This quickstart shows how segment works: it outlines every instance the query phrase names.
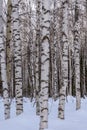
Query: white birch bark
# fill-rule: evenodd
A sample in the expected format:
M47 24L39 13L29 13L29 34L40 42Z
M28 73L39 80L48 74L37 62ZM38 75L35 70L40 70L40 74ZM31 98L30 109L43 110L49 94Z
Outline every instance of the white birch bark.
M80 33L79 35L80 29L79 31L80 27L80 23L79 18L80 18L79 13L79 0L76 0L75 11L75 21L74 36L74 51L75 55L74 53L75 67L75 80L76 94L76 110L80 109L81 105L81 98L80 95L81 97L80 92L80 39L79 41L80 37Z
M27 48L28 50L29 35L29 18L28 14L29 16L28 12L29 14L28 10L29 6L27 2L26 4L26 2L22 0L23 1L20 1L19 5L20 11L19 15L20 19L20 32L21 44L22 58L22 75L23 89L23 96L28 96L28 77L29 79L28 72L28 56L27 51L28 53Z
M72 60L71 47L69 45L69 88L68 92L69 90L69 95L72 95L72 66L71 62Z
M86 64L85 59L85 55L86 55L85 51L86 51L84 46L83 50L84 48L83 53L83 80L82 84L83 82L82 86L83 84L83 89L82 96L84 97L86 93L86 84L85 83L86 79L85 74L86 76L86 69L85 62Z
M22 70L21 55L21 44L20 37L19 22L19 5L18 0L12 0L12 8L13 6L12 12L13 20L12 18L13 28L13 35L14 49L14 55L15 69L15 85L16 99L16 114L18 115L22 113L23 111L23 105L22 90Z
M40 51L41 37L41 27L40 29L41 23L41 2L42 1L38 0L36 2L36 24L37 28L36 33L36 114L39 115L40 115L40 100L39 102L40 94L40 71L39 73L40 69L39 71L40 65Z
M28 66L29 70L28 68L29 76L29 81L30 89L30 93L31 101L34 96L35 88L35 86L34 88L35 84L35 74L34 76L35 70L35 55L34 57L35 46L34 39L36 37L33 37L34 32L33 34L32 23L32 12L31 3L29 3L29 36L28 49L28 55L29 53L28 62Z
M4 24L2 12L3 8L2 9L3 5L3 0L0 1L1 6L0 9L1 9L0 14L0 57L1 71L1 77L2 81L3 91L4 105L4 111L5 119L11 118L10 117L10 109L9 96L8 87L7 80L6 65L6 60L5 47L5 43L4 38L6 34L5 33L3 30L4 30L5 22Z
M40 108L41 106L40 121L40 130L43 130L48 127L48 88L49 80L48 82L49 78L49 35L50 19L50 1L44 0L43 0L42 5L42 26L41 24L42 28L42 39L41 54L41 64L42 62L41 67L41 90L40 97L41 103Z
M63 14L62 29L62 41L63 47L62 62L62 78L63 82L62 80L62 85L60 89L59 100L59 106L58 110L59 110L58 116L60 119L64 119L65 104L66 90L66 89L68 85L68 0L62 0Z
M53 59L54 55L53 57L54 51L54 43L53 45L54 39L53 26L53 9L50 13L51 17L50 22L50 64L49 69L50 67L49 78L49 96L53 97L54 93L53 81L53 77L54 69L53 71L54 67L53 69L54 65L54 57Z
M13 95L12 92L12 86L14 85L10 84L13 82L11 82L12 78L11 73L12 75L12 60L11 47L11 41L12 43L11 38L12 38L11 31L12 33L11 25L11 21L12 9L12 5L11 0L8 0L7 5L7 22L6 35L6 57L7 71L7 80L9 89L9 93L10 97Z
M57 55L58 51L56 50L58 50L57 46L58 42L58 39L57 34L58 36L57 31L57 21L58 23L57 18L57 1L54 0L54 4L53 15L53 23L54 37L53 45L54 49L53 60L53 85L54 95L53 96L55 101L57 99L58 95L58 78L57 80L58 76L57 63Z
M72 95L72 78L73 70L72 61L72 57L74 50L73 41L74 43L73 29L74 15L74 9L73 4L73 0L69 0L69 6L68 10L69 8L68 15L68 21L69 19L68 27L69 33L68 31L69 37L69 85L68 94L71 95Z

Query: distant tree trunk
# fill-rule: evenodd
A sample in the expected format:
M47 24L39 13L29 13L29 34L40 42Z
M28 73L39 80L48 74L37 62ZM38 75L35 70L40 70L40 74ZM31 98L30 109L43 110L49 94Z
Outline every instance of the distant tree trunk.
M26 96L27 98L28 94L28 89L29 91L28 86L29 88L28 83L28 78L29 80L28 71L28 56L27 52L29 39L29 13L28 15L29 11L28 13L29 5L26 4L29 4L25 2L27 1L21 0L19 4L20 11L19 15L20 21L20 30L21 44L22 58L22 76L23 90L23 96Z
M69 23L68 23L69 37L69 53L68 51L69 55L69 75L68 73L69 77L69 83L68 94L71 95L72 95L72 77L73 71L72 60L72 56L74 51L73 40L74 42L73 29L74 15L73 11L74 12L73 4L72 0L69 0L69 6L68 17Z
M59 110L58 116L60 119L64 119L65 104L66 90L66 89L68 85L68 0L63 0L62 3L63 10L63 14L62 29L62 43L63 47L62 60L62 78L63 82L62 80L62 85L60 89L59 98L59 106L58 110Z
M74 53L75 67L75 80L76 94L76 110L80 109L81 105L81 99L80 95L81 97L80 92L80 53L79 55L80 51L80 39L79 41L80 37L80 33L79 35L80 29L79 31L80 27L80 21L78 20L80 20L79 16L80 18L79 13L79 9L80 11L79 6L79 0L76 0L75 9L75 22L74 37L74 51L75 55Z
M1 6L0 11L1 9L0 16L0 57L1 71L1 77L3 89L3 93L4 103L4 109L5 119L11 118L10 117L10 107L9 98L9 94L7 80L6 65L6 60L5 45L5 40L4 39L6 34L5 34L4 30L5 22L4 24L5 20L4 22L2 13L3 7L2 9L3 5L3 0L1 0L0 3Z
M23 105L22 90L22 69L21 54L21 44L20 37L19 22L19 5L18 0L12 0L12 8L13 6L12 12L13 18L12 16L13 20L12 18L13 28L13 32L12 30L13 34L14 49L14 56L15 70L15 87L16 91L15 89L16 95L16 114L18 115L22 113L23 111Z
M57 37L58 39L57 34L58 36L57 31L57 21L58 23L57 18L57 1L54 0L54 4L53 17L53 28L54 32L54 36L53 40L54 38L53 45L54 49L53 58L53 85L54 95L53 93L54 100L56 100L58 96L58 76L57 63L57 56L58 50L57 52L58 48L57 49L58 45L57 47L58 41Z
M53 11L50 12L51 17L50 22L50 48L49 46L50 50L49 57L50 55L49 60L50 58L49 72L49 96L52 97L53 97L53 90L54 92L53 87L53 63L54 63L53 59L54 47L53 49L54 44L53 46L54 39L53 26Z
M40 53L39 49L40 51L41 37L41 27L40 29L41 25L41 4L40 0L37 0L36 7L36 21L37 19L36 24L37 28L36 33L36 68L35 66L36 70L36 95L35 93L36 97L36 114L39 115L40 115L40 100L39 102L40 94L40 84L39 86L40 82L40 77L39 79L40 75L40 71L39 73L40 69L40 66L39 68L40 64Z
M87 94L87 26L85 26L85 80L86 92L86 96ZM86 11L86 24L84 25L87 25L87 0L85 1L86 3L85 9Z
M35 73L34 75L35 69L35 60L34 62L35 58L34 60L35 56L34 58L35 54L34 56L35 46L34 39L32 39L36 37L33 37L32 21L32 12L31 5L30 3L29 14L29 36L28 49L28 55L29 53L28 61L28 65L29 79L29 84L30 88L29 89L30 91L29 92L31 99L31 101L34 96L35 90L35 86L34 88L35 84Z
M6 60L7 64L6 62L7 66L7 81L9 89L9 96L12 97L12 90L13 86L12 88L13 85L11 84L12 82L11 83L12 78L12 74L11 76L12 72L11 73L12 69L12 62L11 49L11 41L12 43L11 38L12 38L11 31L12 31L11 26L11 21L12 9L12 5L11 0L8 0L7 7L7 26L6 30L7 28L6 33Z
M56 15L57 23L56 21L57 26L56 24L56 31L57 43L56 52L57 50L56 54L57 53L56 59L57 57L57 70L58 71L57 74L58 72L57 77L58 82L57 80L58 84L58 93L57 91L59 97L59 95L60 89L62 85L62 43L61 45L62 41L62 15L63 11L62 8L61 4L62 6L62 1L58 0L56 1L56 3L57 1L56 6L58 6L56 9Z
M71 97L72 93L72 55L71 46L69 46L69 53L68 51L69 55L69 88L68 92Z
M41 50L41 88L40 97L41 103L40 108L41 106L40 121L40 130L43 130L48 127L48 90L49 80L48 82L49 78L49 35L50 19L50 2L46 0L43 0L42 5L42 26L41 24L42 28L42 41L41 45L42 43Z
M86 66L85 55L86 55L85 51L86 51L84 47L84 52L82 53L84 53L83 66L83 85L84 83L83 88L83 96L85 96L86 92L86 84L85 83L86 79L85 75L86 77Z

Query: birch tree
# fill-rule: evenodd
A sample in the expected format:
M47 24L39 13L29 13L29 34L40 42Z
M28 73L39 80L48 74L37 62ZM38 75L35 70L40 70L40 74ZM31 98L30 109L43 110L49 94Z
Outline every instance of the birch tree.
M53 26L54 32L54 36L53 40L54 38L53 44L54 48L53 59L53 83L54 97L55 101L56 100L58 96L58 78L57 80L58 76L57 63L57 56L58 50L57 52L58 48L57 49L58 45L57 47L58 43L58 38L57 34L58 36L57 31L57 21L58 23L57 18L57 1L54 0L54 4L53 15Z
M72 62L74 50L73 41L74 41L73 30L74 16L74 15L73 11L74 13L73 0L70 0L69 3L69 7L68 11L69 9L68 13L68 17L69 23L68 24L68 28L69 32L68 30L69 38L69 47L68 51L69 55L69 65L68 63L69 67L69 73L68 71L69 75L68 73L69 77L69 81L68 94L71 95L72 95L72 79L73 69Z
M21 45L20 36L19 21L19 4L18 0L12 0L12 8L13 6L12 11L12 16L13 30L12 29L13 35L14 49L14 56L15 70L15 87L16 91L15 89L16 97L16 114L18 115L22 113L23 111L23 105L22 90L22 68L21 64L22 66L21 59Z
M41 51L41 88L40 97L41 103L40 108L41 106L40 110L41 108L40 112L41 110L40 117L40 130L43 130L48 127L48 88L49 80L48 82L49 78L49 35L50 19L50 1L44 0L42 2L42 23L41 27L42 31L42 36Z
M29 6L27 2L22 0L21 1L19 5L20 11L19 15L20 23L20 32L21 44L22 58L22 76L23 90L23 96L28 96L28 86L29 88L28 83L29 76L28 71L28 59L29 57L27 51L28 53L27 49L28 50L29 34L29 11L28 13L29 9Z
M33 98L34 94L35 90L34 92L35 88L34 85L35 87L35 57L34 53L35 49L35 45L34 38L36 37L33 37L34 31L32 27L32 23L33 25L32 20L32 14L33 14L32 10L31 3L29 3L30 7L29 5L29 37L28 50L29 57L28 58L28 65L29 79L30 92L31 100Z
M39 97L40 99L40 92L39 94L40 90L40 81L41 83L40 78L40 58L41 54L40 56L41 50L40 52L41 40L41 1L40 0L36 0L36 114L39 115L40 113L40 102Z
M14 87L10 86L13 84L11 84L12 76L11 77L12 71L12 62L11 49L11 41L12 43L11 39L12 37L11 33L12 31L11 26L11 22L12 18L11 20L12 10L12 5L11 0L8 0L7 5L7 21L6 34L6 57L7 71L7 80L9 88L9 95L12 96L12 88Z
M79 10L80 12L79 7L79 0L76 0L75 7L75 20L74 35L74 53L75 67L75 80L76 94L76 108L77 110L80 109L81 104L81 100L80 95L81 97L80 92L80 39L79 41L80 37L79 31L80 33L79 28L80 30L80 20L79 22L80 19L79 12L80 14Z
M6 32L5 34L6 30L5 25L6 19L3 19L6 17L2 16L6 14L3 14L7 12L2 12L3 8L2 9L3 5L3 0L1 0L0 3L0 57L1 71L1 76L3 89L3 93L4 105L4 109L5 119L11 118L10 117L10 107L9 98L9 94L7 80L6 65L6 57L5 48L5 44Z
M60 119L64 119L65 104L66 90L66 89L68 85L68 0L62 0L63 15L62 24L62 43L63 47L62 58L62 85L60 89L59 100L59 106L58 110L59 110L58 116Z

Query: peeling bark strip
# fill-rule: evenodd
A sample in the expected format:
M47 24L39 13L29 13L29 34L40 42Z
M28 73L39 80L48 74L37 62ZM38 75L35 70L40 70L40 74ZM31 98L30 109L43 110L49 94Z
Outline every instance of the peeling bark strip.
M19 23L19 9L18 0L12 0L12 8L13 6L12 11L12 17L13 31L13 35L14 49L14 55L15 69L15 85L16 91L15 89L16 95L16 114L18 115L22 113L23 111L23 106L22 91L22 70L21 55L21 43L20 38Z
M62 40L63 48L62 63L62 85L60 89L59 100L59 106L58 110L59 110L58 116L60 119L64 119L65 104L66 89L68 85L68 0L67 1L67 2L63 0L62 0L63 14L62 29Z
M80 21L79 10L80 10L79 7L79 0L76 0L75 11L75 22L74 37L74 51L75 55L74 53L75 67L75 80L76 94L76 108L77 110L80 109L81 105L81 99L80 95L81 97L80 92L80 53L79 55L80 51L80 42L79 37L80 39L80 33L79 35L80 30L78 29L80 29L79 25L80 27L80 23L79 19Z
M50 19L50 2L46 0L43 0L42 5L42 22L41 20L42 24L41 26L42 28L42 36L41 51L41 64L42 62L41 67L41 91L40 95L41 93L40 98L41 102L40 107L41 107L40 120L40 130L43 130L48 127L48 88L49 80L48 82L49 78L49 35Z
M6 64L5 49L5 44L4 39L5 35L3 30L4 26L3 18L1 17L3 17L1 13L0 21L0 57L1 71L1 77L2 81L3 91L4 105L4 111L5 119L11 118L10 117L10 108L9 99L8 88L7 81L6 68ZM3 0L1 0L0 3L2 5L1 9L0 7L1 11L2 13L2 7L3 7L2 3L3 5Z

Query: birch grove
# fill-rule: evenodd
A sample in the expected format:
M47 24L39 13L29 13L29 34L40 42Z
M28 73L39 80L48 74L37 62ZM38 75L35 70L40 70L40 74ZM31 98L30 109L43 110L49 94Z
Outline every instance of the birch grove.
M40 119L39 129L43 130L48 127L48 118L49 110L48 103L50 98L55 101L58 100L58 118L63 120L66 118L65 111L66 102L68 96L73 96L76 100L76 110L79 110L81 107L81 97L85 98L87 95L87 26L86 28L87 22L87 0L43 0L44 1L38 0L27 0L23 1L15 0L0 0L0 95L3 99L4 111L5 119L10 118L10 107L12 99L15 98L16 106L16 114L18 115L22 113L24 109L23 106L23 97L29 98L31 102L34 101L34 106L36 109L36 115L38 115Z

